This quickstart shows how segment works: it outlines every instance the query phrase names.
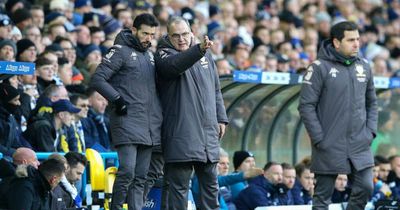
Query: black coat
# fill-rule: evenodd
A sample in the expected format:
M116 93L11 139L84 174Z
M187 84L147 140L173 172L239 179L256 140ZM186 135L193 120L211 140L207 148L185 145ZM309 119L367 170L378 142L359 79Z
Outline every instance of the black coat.
M300 96L299 111L304 124L310 137L312 145L312 158L311 169L314 173L321 174L347 174L351 173L351 164L357 171L374 166L373 156L370 145L377 131L377 100L374 85L372 72L367 61L358 57L346 58L337 52L328 40L323 42L318 54L318 59L310 65L304 78Z
M222 96L220 89L219 78L217 72L217 68L210 53L203 54L200 49L200 45L194 45L187 50L182 52L176 51L166 36L159 43L157 52L155 57L160 96L162 104L164 121L162 129L162 146L166 163L175 162L188 162L193 161L208 162L206 161L217 162L219 159L219 127L218 123L228 123Z
M121 96L127 103L128 114L124 116L117 116L113 110L110 115L110 123L112 138L112 142L114 146L126 144L159 145L162 119L162 114L160 102L156 91L155 70L153 55L150 51L142 48L138 40L134 37L129 29L124 29L116 37L115 44L103 58L102 62L97 68L91 79L90 85L94 88L109 101L113 102Z
M0 208L8 209L41 210L50 210L50 202L51 196L50 192L51 188L48 182L40 172L30 166L24 165L20 167L26 167L22 170L26 170L24 175L19 174L15 176L11 179L4 194L0 194Z

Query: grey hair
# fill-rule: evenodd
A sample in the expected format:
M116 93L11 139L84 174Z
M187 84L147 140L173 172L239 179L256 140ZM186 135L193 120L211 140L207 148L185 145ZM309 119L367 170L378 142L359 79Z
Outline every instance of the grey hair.
M181 22L187 23L186 24L189 28L191 30L190 24L189 24L188 20L187 20L184 18L180 16L174 16L170 18L167 25L167 31L169 34L171 26L171 25Z
M229 155L224 149L220 147L219 149L220 157L229 157Z

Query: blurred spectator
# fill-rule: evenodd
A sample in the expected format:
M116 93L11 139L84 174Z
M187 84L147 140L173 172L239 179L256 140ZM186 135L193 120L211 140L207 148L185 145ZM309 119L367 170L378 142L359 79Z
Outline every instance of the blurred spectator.
M5 156L11 157L17 148L24 146L30 147L30 145L25 142L23 138L21 138L21 126L17 122L15 116L20 105L19 99L20 95L17 89L12 86L8 84L0 84L0 128L1 136L4 137L0 142L0 152Z
M15 59L17 52L17 48L15 44L16 43L11 40L5 39L0 41L0 60L7 61L15 61Z
M72 105L70 101L65 99L60 99L52 104L53 112L48 118L43 115L38 115L32 119L32 123L28 124L28 129L24 132L24 136L31 143L35 151L45 152L64 151L69 151L69 142L71 142L70 138L75 138L74 133L65 128L71 126L73 122L73 114L77 113L81 110Z
M247 151L236 151L233 156L233 160L234 170L235 173L246 171L250 169L255 167L255 160L254 156L251 152ZM239 194L243 189L245 189L248 184L247 181L242 181L244 182L239 182L233 185L229 186L231 190L232 194L232 198L234 201Z
M297 178L295 182L295 185L292 190L292 193L295 205L307 205L312 204L312 197L314 193L314 173L311 172L309 163L300 163L295 166Z
M82 94L76 94L71 97L71 103L76 106L76 107L81 109L81 111L74 116L74 121L73 126L78 136L77 138L78 142L76 142L76 150L72 150L70 151L84 152L86 148L85 141L85 136L83 127L83 123L82 121L86 119L88 114L89 108L89 100L87 96Z
M38 93L41 95L47 87L51 84L55 84L54 75L55 77L56 70L54 66L51 61L43 56L42 56L34 63L36 63L36 67L37 81L38 81L37 85Z
M294 202L292 190L295 184L296 176L296 172L295 168L291 165L287 163L282 163L281 165L283 170L282 179L282 183L287 187L287 191L286 195L284 195L280 196L281 200L280 201L280 205L294 205Z
M21 30L22 30L26 27L33 24L32 16L29 10L25 8L19 8L21 9L17 9L13 14L11 18L16 26Z
M38 53L40 53L44 51L45 47L42 42L42 37L41 33L40 28L34 25L30 25L26 27L22 32L24 38L28 39L34 43L37 48Z
M280 164L274 162L270 162L265 165L264 170L264 174L257 177L252 180L250 184L246 189L242 190L236 199L233 200L237 208L241 210L251 210L257 207L266 206L272 206L281 205L281 201L286 203L285 198L287 195L287 188L282 182L283 177L282 176L283 172Z
M11 20L8 16L4 14L0 14L0 39L11 39L11 33L13 25L12 24Z
M372 61L373 61L373 64L372 69L375 76L379 76L390 77L392 74L391 70L389 67L387 59L384 58L380 56L376 56Z
M335 187L334 191L332 195L332 203L340 203L347 202L350 196L351 190L351 189L348 185L348 178L346 174L338 174L338 175L335 182Z
M40 164L37 170L26 167L20 170L24 173L18 173L13 180L11 180L9 185L4 194L1 195L0 202L0 208L9 209L15 209L46 210L50 209L51 191L53 189L57 186L65 172L65 167L63 162L53 159L49 159Z
M94 26L89 28L91 37L91 43L96 45L98 46L102 45L100 44L105 41L105 34L103 30L99 27L96 27Z
M393 119L391 119L391 115L390 111L381 111L377 114L379 115L378 120L378 130L377 135L373 142L371 144L371 148L375 155L376 154L380 145L384 144L388 144L392 143L391 139L390 134L394 127L394 123L395 123ZM381 155L388 155L386 154L378 154ZM387 179L383 180L386 181L386 180Z
M56 77L59 78L64 86L68 86L72 85L72 81L73 73L72 66L69 62L67 58L63 57L62 57L58 59L58 64L59 66Z
M232 74L232 68L229 63L227 59L218 59L220 60L216 60L216 63L218 71L219 76L228 75Z
M30 11L32 19L32 24L40 29L43 29L44 27L44 21L45 19L43 7L40 5L33 5L30 9Z
M131 9L126 8L125 9L121 9L116 11L115 14L116 19L122 23L122 27L128 28L132 27L133 23L133 19L132 14L130 10Z
M89 108L88 117L90 120L88 123L84 123L83 126L85 134L85 141L87 148L92 148L101 152L110 151L110 139L111 139L109 118L105 113L106 108L109 102L101 95L96 91L92 89L89 89L87 94L89 98L90 110ZM94 123L94 128L92 123Z
M387 179L389 174L391 170L391 165L388 159L382 156L376 156L376 157L378 161L379 170L378 174L378 178L384 182L387 183L388 180Z
M68 168L65 173L65 180L63 176L63 178L55 189L53 189L52 197L52 202L60 203L61 202L60 206L67 209L72 208L78 208L82 207L82 200L75 186L76 183L81 180L84 171L87 164L87 160L85 156L80 153L76 152L68 152L65 156L67 162Z
M110 0L95 0L97 1L93 1L92 4L93 8L97 9L102 13L108 16L111 16L112 9Z
M8 159L6 159L11 157L8 157L0 159L0 166L2 169L0 172L0 194L5 186L12 176L14 176L18 165L30 165L37 169L40 164L40 163L37 159L36 154L34 151L29 148L25 147L19 147L19 148L15 150L14 154L12 156L12 162Z
M390 156L391 169L392 169L389 173L388 177L387 178L387 182L389 186L392 193L392 197L395 199L400 199L400 157L399 155L395 155L391 157Z
M16 43L17 47L17 49L16 60L22 62L35 62L35 61L37 57L37 49L35 45L31 40L27 39L21 39Z

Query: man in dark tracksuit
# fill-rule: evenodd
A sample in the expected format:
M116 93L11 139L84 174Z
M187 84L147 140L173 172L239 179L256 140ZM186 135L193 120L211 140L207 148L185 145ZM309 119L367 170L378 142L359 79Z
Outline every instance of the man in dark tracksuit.
M112 136L112 143L116 148L120 164L113 189L111 210L121 209L126 199L130 210L141 210L143 203L143 191L151 158L152 146L159 145L162 119L162 112L160 102L156 91L155 78L155 67L152 53L148 49L155 34L158 24L158 22L153 15L147 14L143 14L136 17L132 29L125 29L120 32L116 38L115 44L105 56L92 77L91 86L95 88L98 92L111 102L113 111L110 116L110 124Z
M162 146L165 163L165 179L169 183L168 194L168 209L175 210L187 208L187 202L190 178L194 168L199 181L200 191L200 209L219 209L218 196L217 171L216 165L219 159L219 140L224 134L225 126L228 122L223 102L216 66L211 55L207 50L212 44L206 36L201 44L195 44L193 35L186 20L175 16L167 25L168 35L159 42L159 47L155 56L159 89L163 110Z
M370 145L377 131L377 102L372 73L368 63L357 56L359 48L359 34L356 24L346 21L334 25L331 30L331 39L323 42L318 54L318 58L308 69L304 77L300 97L299 111L306 128L311 139L312 151L312 157L311 170L315 173L316 181L315 192L313 198L313 210L323 210L328 209L334 188L336 178L338 174L348 174L352 185L352 191L347 209L352 210L362 210L373 192L372 173L374 162Z

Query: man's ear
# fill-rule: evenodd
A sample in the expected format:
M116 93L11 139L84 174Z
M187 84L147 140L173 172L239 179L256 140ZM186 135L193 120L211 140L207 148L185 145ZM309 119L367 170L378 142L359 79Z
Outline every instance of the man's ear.
M338 49L340 45L340 41L338 39L334 38L333 39L333 44L335 49Z
M132 26L131 28L132 34L136 34L137 33L137 29L136 28Z

